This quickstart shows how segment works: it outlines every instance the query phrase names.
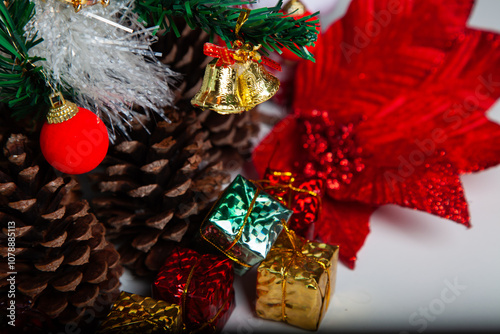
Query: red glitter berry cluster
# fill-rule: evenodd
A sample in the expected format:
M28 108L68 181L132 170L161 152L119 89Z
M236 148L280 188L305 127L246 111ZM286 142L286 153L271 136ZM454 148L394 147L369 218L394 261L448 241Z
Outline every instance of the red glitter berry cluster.
M303 133L303 147L309 156L303 169L304 173L307 177L317 177L326 181L326 185L328 189L335 190L339 188L341 183L350 184L354 174L362 171L365 166L361 155L363 150L359 145L353 132L357 122L353 121L342 123L336 122L330 117L326 111L318 111L316 110L311 113L311 117L304 118L302 122L305 129Z

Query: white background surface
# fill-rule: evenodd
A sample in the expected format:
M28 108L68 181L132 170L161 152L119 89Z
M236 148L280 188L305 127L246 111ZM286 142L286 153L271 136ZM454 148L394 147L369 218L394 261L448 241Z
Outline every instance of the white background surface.
M370 217L371 232L359 254L356 269L352 271L339 263L336 290L327 313L320 326L320 332L368 331L428 333L439 330L494 329L500 330L500 166L475 174L462 177L472 219L473 228L467 229L455 223L424 213L389 205L379 209ZM310 333L282 323L259 319L253 315L253 304L255 292L255 271L242 278L236 277L235 285L237 306L223 332L236 333L277 332ZM469 22L470 26L500 31L500 1L482 0L477 3ZM303 0L311 11L323 10L323 28L345 9L349 1ZM148 295L150 286L127 273L122 278L123 290ZM490 118L500 122L500 102L488 112ZM456 282L462 287L458 295L448 290L447 285ZM423 318L422 312L429 311L428 319ZM260 1L268 6L276 1ZM410 324L410 316L420 323Z

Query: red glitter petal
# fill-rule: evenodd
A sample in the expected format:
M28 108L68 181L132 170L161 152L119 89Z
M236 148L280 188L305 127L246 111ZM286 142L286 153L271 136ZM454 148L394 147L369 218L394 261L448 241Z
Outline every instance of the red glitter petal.
M326 243L334 245L340 245L339 252L340 260L350 268L354 269L357 253L364 243L366 238L370 231L369 224L369 219L376 207L364 204L353 202L344 202L333 200L325 196L323 203L322 221L317 224L317 234L316 238Z
M498 34L470 29L465 26L474 1L454 1L367 0L352 2L346 15L325 32L315 51L316 63L305 61L299 63L295 79L294 114L279 123L254 152L254 162L261 172L267 167L275 147L279 146L272 162L273 168L324 179L328 189L323 202L342 201L335 204L335 212L323 214L319 236L327 242L339 242L347 253L340 253L346 262L353 260L368 232L367 228L353 228L348 224L367 222L366 210L357 214L346 202L356 201L375 206L392 203L428 212L469 226L469 215L459 175L484 169L500 163L500 126L488 120L484 114L500 95L500 38Z

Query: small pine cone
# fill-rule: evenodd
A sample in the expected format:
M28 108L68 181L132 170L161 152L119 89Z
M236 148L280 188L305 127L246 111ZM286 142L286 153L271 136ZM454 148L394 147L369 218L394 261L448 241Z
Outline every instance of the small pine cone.
M122 272L117 251L105 239L105 228L89 210L88 202L80 200L75 190L78 184L73 177L57 177L52 169L41 156L38 147L34 145L24 135L16 134L8 137L3 135L4 147L0 162L0 295L4 296L15 287L16 298L27 297L29 302L22 305L30 305L34 312L39 311L61 323L78 322L87 310L94 312L105 308L110 305L119 292L119 278ZM15 285L10 279L15 276Z
M150 122L145 125L150 131L150 136L142 125L136 125L131 132L132 141L120 141L111 147L105 160L102 165L105 169L105 173L92 175L102 196L93 199L92 203L98 218L106 223L109 238L118 238L123 243L119 249L122 264L127 265L138 275L146 275L158 270L164 260L165 254L172 245L190 238L196 232L192 230L201 222L204 213L221 191L222 184L229 181L228 175L222 168L222 163L214 163L220 157L211 148L208 131L203 129L191 105L186 108L170 109L166 110L166 115L172 122Z

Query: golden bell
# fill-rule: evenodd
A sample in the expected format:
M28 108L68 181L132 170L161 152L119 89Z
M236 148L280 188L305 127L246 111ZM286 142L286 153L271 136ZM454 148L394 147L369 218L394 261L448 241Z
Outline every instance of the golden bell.
M191 101L192 106L209 109L213 110L221 114L241 113L245 110L240 101L240 99L237 93L237 72L234 65L228 66L216 66L217 58L208 64L206 68L201 88L199 92L195 95Z
M257 105L268 100L278 91L280 84L279 80L265 69L263 65L252 61L248 61L241 64L239 63L237 84L238 88L237 92L241 101L241 105L247 110L251 109Z

